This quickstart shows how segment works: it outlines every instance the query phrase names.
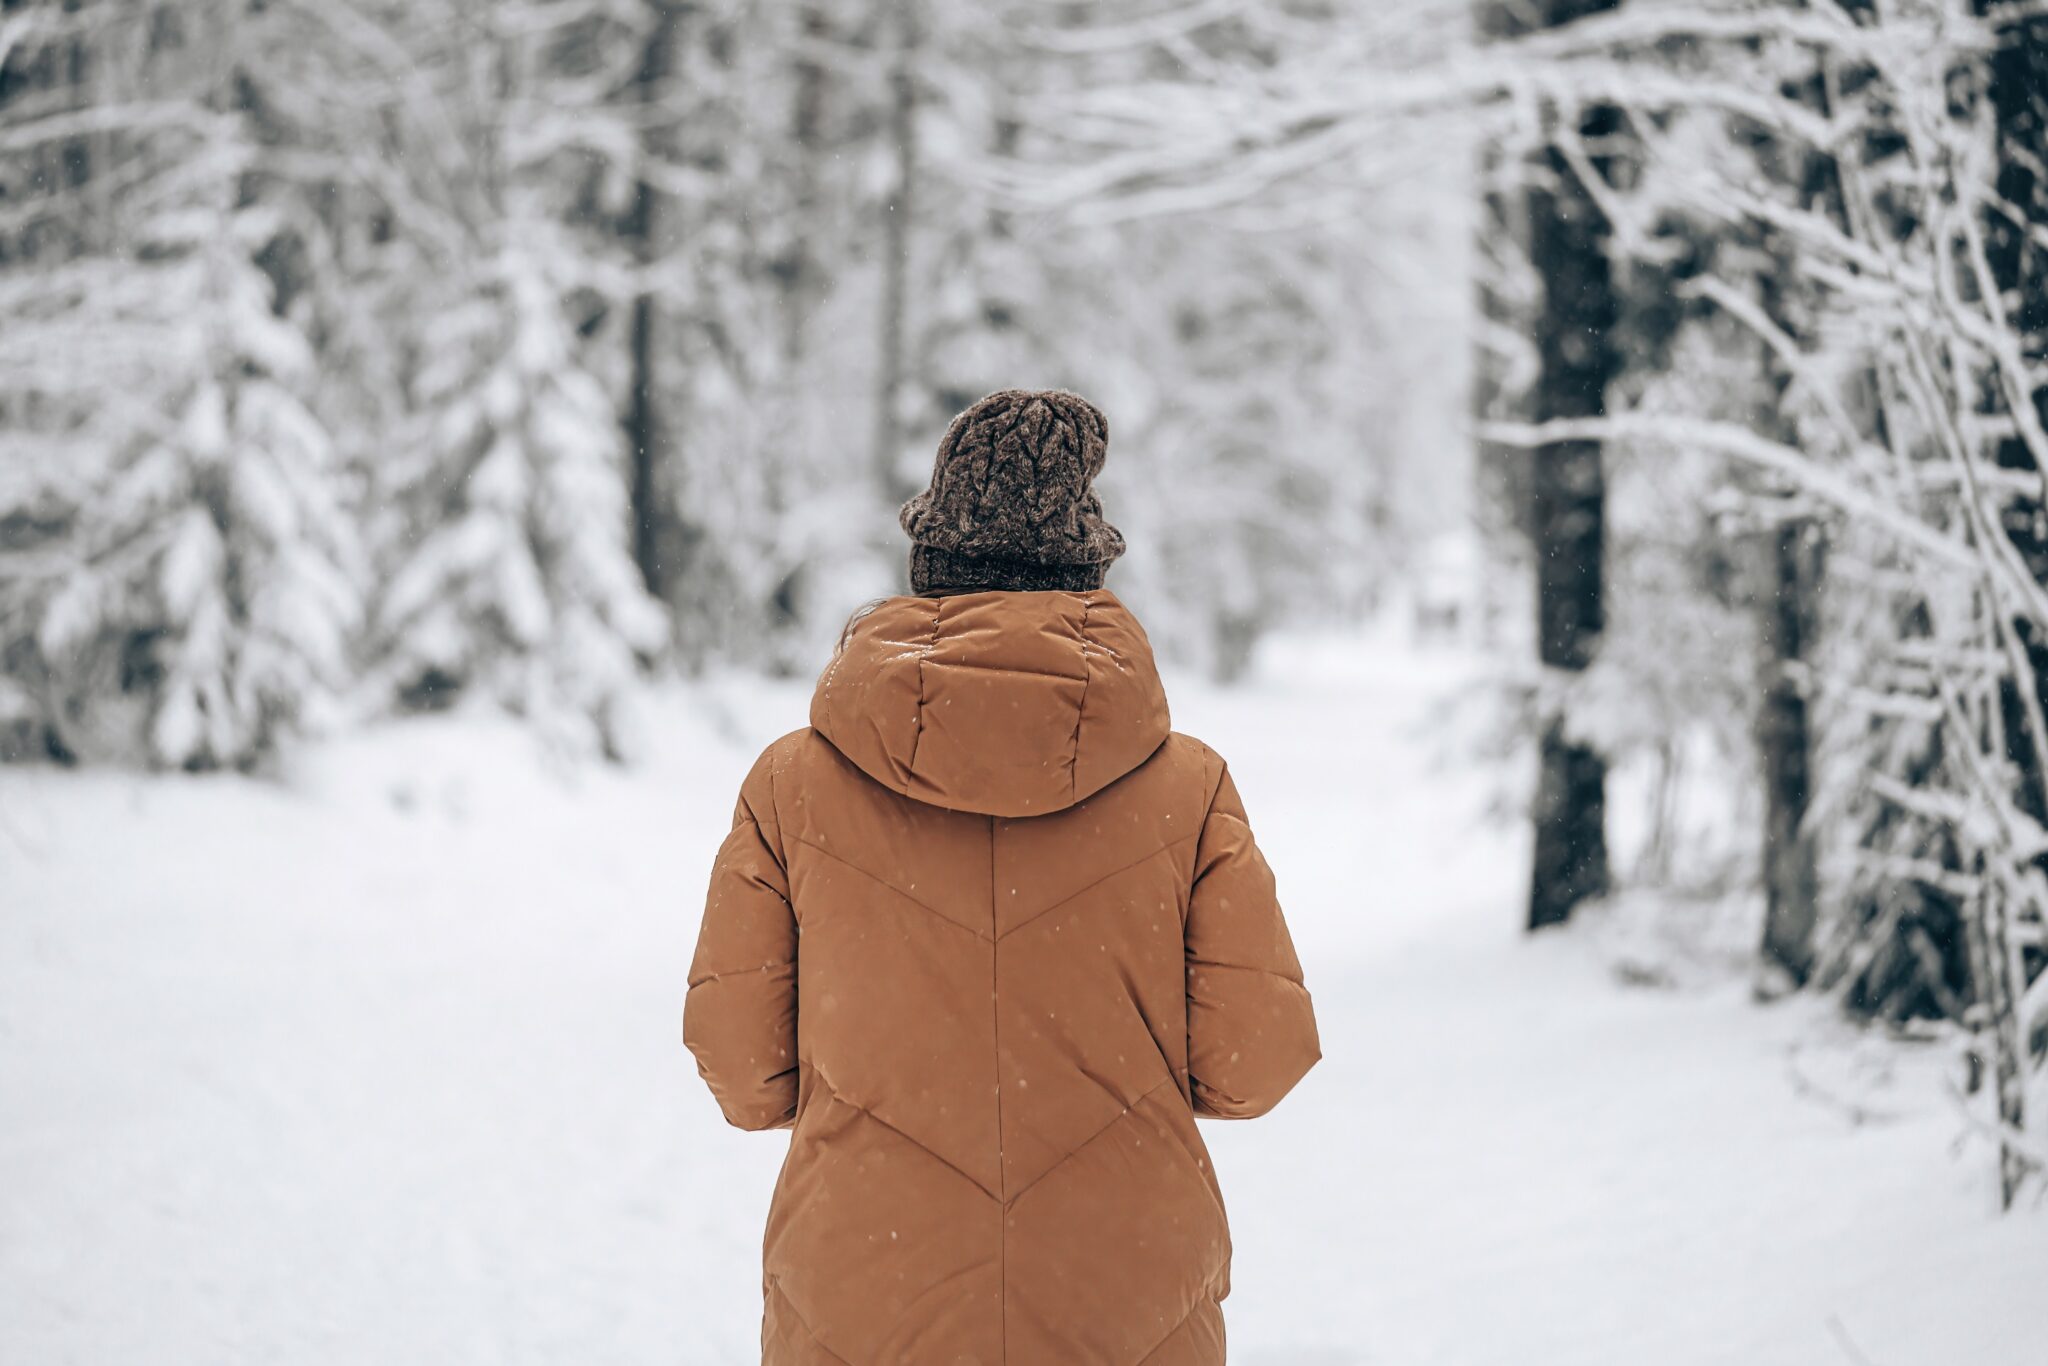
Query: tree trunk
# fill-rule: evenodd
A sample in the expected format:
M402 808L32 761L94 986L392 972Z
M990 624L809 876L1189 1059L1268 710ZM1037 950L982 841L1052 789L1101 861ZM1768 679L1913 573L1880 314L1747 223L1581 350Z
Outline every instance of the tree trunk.
M1760 577L1769 590L1758 606L1763 659L1757 738L1765 803L1761 867L1767 908L1760 946L1764 966L1793 988L1806 985L1815 967L1819 893L1817 849L1807 821L1814 783L1810 664L1819 630L1821 578L1825 561L1825 531L1818 520L1800 515L1771 526L1764 537L1765 573ZM1759 153L1765 172L1796 187L1801 209L1824 211L1845 233L1850 230L1834 157L1795 141L1766 138ZM1761 277L1761 308L1770 322L1788 337L1799 339L1797 246L1772 227L1764 229L1762 247L1772 264ZM1758 428L1793 446L1800 436L1786 408L1794 377L1769 343L1759 341L1760 364L1769 381L1769 406L1758 418ZM1831 114L1825 55L1817 55L1815 68L1796 93L1823 118Z
M2038 363L2048 356L2048 249L2029 234L2048 233L2048 61L2048 15L2038 12L2005 25L2002 42L1989 57L1989 95L1994 121L1997 161L1995 191L2008 212L1988 211L1984 222L1986 262L2004 299L2023 354ZM2020 699L2015 695L2005 699L2009 755L2022 774L2021 806L2038 821L2048 816L2048 782L2032 738L2021 721ZM2037 579L2048 583L2048 513L2038 498L2020 497L2006 503L2003 527ZM1992 458L2002 467L2032 471L2036 466L2024 437L2015 429L1995 439ZM2019 628L2038 677L2048 681L2048 644L2019 622ZM2029 394L2032 410L2048 423L2048 382ZM1979 0L1978 12L1990 19L2015 6L2011 0ZM2007 413L2005 394L1995 389L1986 396L1986 406L1994 416Z
M2021 338L2023 354L2038 362L2048 355L2048 250L2034 234L2048 232L2048 14L2037 8L2024 18L2014 17L2001 30L2002 40L1990 56L1990 98L1994 117L1997 155L1996 193L2009 212L1990 211L1985 217L1986 254L1993 276L2004 295L2014 329ZM2032 504L2021 528L2027 538L2020 543L2039 576L2048 566L2048 533L2043 530L2038 504ZM2025 468L2033 467L2023 439L2016 432L1999 440L1999 463ZM1979 12L1989 18L2025 8L2013 0L1979 0ZM2048 378L2029 395L2034 412L2048 423Z
M1531 263L1543 283L1543 299L1533 326L1540 364L1529 405L1535 422L1604 416L1606 389L1618 366L1609 341L1618 311L1606 246L1607 229L1590 194L1562 155L1553 148L1543 174L1526 194ZM1549 667L1576 674L1589 666L1603 625L1604 473L1600 443L1568 440L1543 446L1532 453L1531 488L1540 659ZM1610 879L1604 833L1605 763L1594 750L1570 738L1563 717L1552 717L1544 729L1535 815L1535 845L1528 925L1532 929L1566 921L1578 903L1605 890ZM1560 113L1578 120L1580 136L1593 148L1619 130L1618 114L1609 106ZM1546 28L1614 8L1613 0L1549 0L1540 9Z
M1991 1072L1998 1136L2001 1209L2010 1209L2030 1162L2015 1140L2024 1130L2025 1074L2021 1062L2025 1045L2020 1036L2019 1001L2009 910L2004 888L1990 859L1979 854L1972 867L1980 889L1964 910L1964 928L1971 971L1973 1030L1976 1036L1977 1065Z
M666 603L671 602L681 532L674 507L673 416L662 408L670 388L661 384L662 322L658 292L646 274L664 254L665 195L644 172L636 186L633 206L622 228L643 273L631 306L629 343L631 375L624 425L630 460L629 492L633 558L649 594ZM664 156L668 122L659 115L674 68L682 15L680 6L660 4L635 81L635 99L648 116L642 128L643 155L651 160Z
M885 207L873 445L871 463L876 486L884 503L892 505L910 493L897 469L902 439L900 410L907 344L907 279L918 167L915 119L916 107L915 66L920 38L915 0L892 0L891 18L896 31L889 114L885 129L894 158L895 178Z
M2007 16L1989 60L1989 90L1996 149L1995 193L2002 206L1985 213L1985 258L2019 340L2019 349L2041 377L2048 352L2048 249L2039 236L2048 232L2048 14L2008 0L1978 0L1978 14L1990 19ZM1973 1009L1989 1046L2000 1128L2001 1203L2009 1209L2028 1164L2009 1137L2024 1128L2024 1060L2031 1051L2018 1014L2030 974L2029 958L2014 946L2011 905L1998 881L1986 876L1980 903L1965 909L1972 967ZM2048 779L2040 747L2048 738L2031 732L2018 681L2006 677L1998 693L2005 752L2019 775L2018 806L2038 822L2048 816ZM2011 499L2004 512L2004 529L2039 581L2048 582L2048 508L2032 497ZM2034 471L2038 464L2015 424L1997 440L1993 458L2002 467ZM2048 685L2048 642L2022 622L2013 623L2039 685ZM2020 397L2034 415L2048 424L2048 377ZM1995 412L2007 412L2010 401L2001 390L1986 404ZM2047 970L2038 951L2032 958L2031 975ZM2025 386L2029 376L2008 377Z
M831 42L832 32L828 11L817 5L804 5L796 22L801 46L794 67L794 93L791 105L790 136L792 144L791 237L773 270L780 287L782 327L781 345L784 374L800 377L806 352L809 316L818 292L820 271L812 242L821 229L820 177L829 71L814 49Z
M1820 528L1808 518L1782 522L1768 532L1769 582L1775 592L1762 606L1766 664L1759 734L1765 793L1763 868L1767 910L1761 946L1766 962L1783 973L1792 985L1804 985L1813 971L1818 897L1817 858L1806 820L1812 791L1811 740L1806 666L1817 627L1817 604L1823 552Z

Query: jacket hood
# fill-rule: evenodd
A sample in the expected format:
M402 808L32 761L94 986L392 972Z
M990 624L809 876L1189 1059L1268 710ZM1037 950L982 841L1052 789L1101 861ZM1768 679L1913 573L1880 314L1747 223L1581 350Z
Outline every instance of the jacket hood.
M1150 757L1170 732L1168 708L1148 640L1131 612L1107 589L1084 592L992 592L933 598L891 597L857 620L816 687L810 725L847 759L886 788L928 804L1001 817L1037 815L1066 808L1093 795Z

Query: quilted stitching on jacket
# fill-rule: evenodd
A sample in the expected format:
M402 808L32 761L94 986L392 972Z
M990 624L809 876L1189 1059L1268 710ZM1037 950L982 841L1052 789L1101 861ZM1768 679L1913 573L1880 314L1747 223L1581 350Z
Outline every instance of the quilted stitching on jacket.
M820 681L810 727L773 744L750 774L712 879L685 1015L685 1036L728 1119L744 1127L793 1129L764 1240L763 1360L771 1366L979 1363L983 1366L1210 1366L1221 1362L1230 1247L1222 1200L1194 1115L1249 1117L1273 1106L1319 1056L1311 1007L1267 869L1222 759L1169 727L1165 700L1142 630L1114 595L1101 591L890 599L857 624Z

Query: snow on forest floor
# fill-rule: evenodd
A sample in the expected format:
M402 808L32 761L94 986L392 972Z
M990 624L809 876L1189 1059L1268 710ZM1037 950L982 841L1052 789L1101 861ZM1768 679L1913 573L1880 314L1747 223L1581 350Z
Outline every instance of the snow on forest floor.
M679 1007L705 876L743 773L760 744L803 721L806 687L738 680L677 691L653 703L649 757L630 771L551 768L509 723L471 716L397 723L304 754L285 781L0 771L0 1360L9 1363L289 1364L741 1363L756 1360L759 1231L784 1139L726 1129L678 1043ZM1759 1009L1727 973L1660 990L1624 985L1599 935L1519 936L1523 842L1481 818L1486 777L1443 769L1432 704L1461 672L1440 657L1299 650L1274 680L1229 693L1181 682L1175 720L1226 753L1278 875L1321 1017L1326 1060L1271 1118L1207 1128L1236 1228L1231 1355L1242 1366L1844 1366L2021 1366L2048 1336L2048 1214L1993 1215L1989 1160L1942 1094L1942 1058L1853 1034L1806 1001Z

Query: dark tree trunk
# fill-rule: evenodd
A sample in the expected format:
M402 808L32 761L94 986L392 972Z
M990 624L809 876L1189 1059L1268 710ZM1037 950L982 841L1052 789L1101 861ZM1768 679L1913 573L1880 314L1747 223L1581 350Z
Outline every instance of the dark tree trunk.
M1767 911L1759 948L1764 962L1793 987L1806 985L1815 967L1819 888L1815 840L1807 825L1814 775L1809 667L1819 631L1821 578L1825 562L1824 527L1811 517L1796 517L1771 526L1765 536L1759 626L1763 655L1757 738L1765 803L1761 865ZM1795 186L1802 209L1819 209L1848 231L1838 169L1833 156L1765 134L1758 153L1766 174ZM1796 247L1774 229L1765 228L1761 246L1772 264L1761 274L1761 306L1770 323L1787 336L1799 339ZM1787 444L1798 445L1799 436L1786 408L1794 377L1769 343L1759 342L1762 366L1770 382L1769 407L1759 415L1759 427ZM1824 117L1831 109L1823 55L1795 93Z
M2013 0L1978 0L1978 13L1990 19L2005 18L1989 61L1989 91L1996 143L1996 194L2002 204L1985 215L1986 259L2025 358L2039 377L2048 365L2048 250L2036 236L2048 231L2048 13L2028 12ZM2044 969L2038 950L2029 958L2011 944L2010 912L2000 888L1987 878L1984 899L1970 919L1973 1003L1987 1022L2000 1123L2015 1134L2024 1124L2024 1079L2020 1060L2030 1049L2020 1034L2018 1003L2030 977ZM2048 814L2048 781L2039 747L2045 738L2030 732L2017 680L2008 678L2001 684L2000 711L2007 752L2020 776L2019 805L2038 821ZM2004 515L2004 528L2038 580L2048 583L2048 511L2037 498L2009 502ZM1994 455L2001 466L2032 471L2038 467L2023 436L2017 430L1998 439ZM2009 1208L2026 1169L2015 1145L2001 1141L2001 1194ZM2017 632L2039 683L2048 682L2048 643L2020 622ZM2048 424L2048 378L2019 397L2034 415ZM1989 397L1993 411L2007 411L2011 401L2002 391ZM2006 377L2026 386L2029 376Z
M1564 736L1562 720L1552 719L1541 740L1535 816L1535 841L1528 926L1531 930L1566 922L1578 903L1603 893L1609 884L1604 829L1605 764L1595 751Z
M654 377L655 355L656 306L650 295L643 293L634 301L631 324L632 385L625 422L631 457L630 501L633 524L633 557L647 591L659 599L667 600L670 585L663 553L663 527L667 520L661 475L666 441L657 412Z
M791 175L789 240L770 268L779 287L782 325L781 350L786 374L800 375L806 350L809 316L822 282L814 241L820 231L820 173L830 72L817 51L833 40L829 15L821 6L806 4L796 20L800 44L794 64L794 91L790 109Z
M631 378L623 424L629 452L629 496L634 561L649 593L665 602L671 600L681 532L674 507L673 414L663 408L670 396L661 382L662 314L656 290L643 278L631 306L629 345ZM648 116L641 132L649 158L663 155L667 122L658 112L669 92L681 26L681 6L660 4L635 81L636 99ZM644 272L664 253L665 193L644 173L636 187L633 206L622 228Z
M2009 1209L2030 1166L2026 1155L2007 1135L2019 1135L2024 1129L2026 1078L2020 1061L2024 1053L2017 1003L2022 992L2014 979L2009 906L2002 883L1981 855L1972 869L1980 886L1972 904L1964 908L1964 929L1971 969L1972 990L1982 1021L1977 1030L1977 1065L1990 1073L2000 1127L1999 1154L2001 1208Z
M1618 366L1610 341L1619 310L1606 247L1607 228L1591 195L1562 155L1552 150L1544 174L1527 193L1530 257L1544 290L1534 329L1540 365L1529 405L1535 422L1604 416L1607 387ZM1604 472L1600 443L1568 440L1539 447L1532 455L1531 490L1540 658L1546 666L1572 673L1589 667L1603 626ZM1609 878L1604 829L1605 763L1595 750L1570 738L1561 718L1552 718L1544 732L1535 814L1535 843L1528 923L1531 929L1564 922L1578 903L1607 889ZM1619 132L1619 118L1610 106L1560 113L1578 121L1578 132L1592 149ZM1611 0L1549 0L1540 8L1544 25L1554 27L1615 7Z
M1779 524L1769 532L1770 583L1774 591L1764 606L1765 679L1759 733L1765 792L1763 871L1766 896L1766 915L1761 947L1767 961L1782 971L1793 984L1804 985L1813 970L1818 896L1817 858L1806 820L1811 797L1811 736L1806 667L1817 626L1818 587L1823 561L1823 543L1818 525L1804 518Z
M1997 145L1996 193L2008 212L1989 212L1985 223L1987 259L2027 358L2038 366L2048 360L2048 248L2032 235L2048 231L2048 14L2037 10L2024 18L2013 18L2000 31L2001 40L1990 57L1990 91ZM2038 504L2029 504L2014 531L2038 576L2048 578L2048 535ZM2033 468L2024 440L2016 433L1999 440L2000 464ZM2023 7L2012 0L1979 0L1979 11L1990 18ZM2048 380L2029 395L2035 414L2048 423Z
M915 67L919 42L917 0L893 0L891 16L897 32L886 133L894 160L894 179L885 208L872 463L876 485L884 502L894 504L910 492L897 468L902 440L901 408L907 345L908 268L918 170Z
M1994 119L1997 151L1996 193L2007 211L1988 212L1984 225L1987 263L2021 340L2021 353L2037 366L2048 364L2048 249L2029 234L2048 233L2048 14L2037 13L2002 28L2003 41L1991 55L1989 95ZM2037 579L2048 583L2048 513L2036 498L2015 498L2006 505L2004 527ZM2012 697L2007 710L2008 745L2023 777L2022 806L2038 820L2048 813L2042 765L2023 723L2018 697ZM2036 466L2024 437L2015 430L1996 439L1993 456L2000 466L2031 471ZM2048 676L2048 644L2021 627L2037 675ZM2028 395L2033 412L2048 424L2048 382ZM2015 7L2011 0L1979 0L1979 12L1989 18ZM1987 394L1987 408L2000 415L2008 410L2003 392Z

